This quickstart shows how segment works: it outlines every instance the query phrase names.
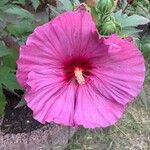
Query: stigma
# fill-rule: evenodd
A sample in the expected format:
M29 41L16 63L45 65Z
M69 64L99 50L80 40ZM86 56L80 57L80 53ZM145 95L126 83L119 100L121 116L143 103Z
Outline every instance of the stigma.
M74 73L76 79L79 84L81 85L85 84L85 79L83 75L83 70L79 68L75 68Z

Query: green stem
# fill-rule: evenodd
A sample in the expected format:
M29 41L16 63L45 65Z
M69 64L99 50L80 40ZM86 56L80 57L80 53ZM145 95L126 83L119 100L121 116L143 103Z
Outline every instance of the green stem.
M21 99L23 97L21 96L17 93L16 92L11 90L5 86L3 88L11 93Z

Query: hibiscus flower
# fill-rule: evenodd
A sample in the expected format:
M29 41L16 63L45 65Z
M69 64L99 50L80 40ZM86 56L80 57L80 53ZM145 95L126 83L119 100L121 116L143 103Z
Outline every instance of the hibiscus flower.
M83 8L80 8L74 11L69 11L61 14L51 21L41 26L37 27L34 31L28 38L26 44L20 47L20 55L17 63L18 67L17 72L17 79L20 84L25 90L25 95L24 97L27 103L28 107L30 107L33 112L33 117L41 123L52 122L66 125L75 126L82 125L87 128L106 127L116 123L122 115L127 104L133 100L139 93L142 87L144 79L145 69L143 56L136 46L133 43L126 39L121 39L115 34L105 38L100 37L97 31L96 26L92 18L90 13Z

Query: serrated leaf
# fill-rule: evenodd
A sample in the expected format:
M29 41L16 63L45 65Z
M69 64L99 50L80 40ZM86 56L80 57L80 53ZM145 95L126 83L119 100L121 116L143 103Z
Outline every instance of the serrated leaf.
M13 7L8 9L4 12L15 15L17 15L21 18L27 18L34 19L34 15L32 14L28 11L24 9L17 7Z
M139 97L143 103L146 109L148 109L148 99L144 90L145 89L143 89L140 94Z
M18 84L16 80L16 77L12 69L7 67L0 67L0 83L4 85L9 89L12 91L14 91L16 89L21 89L21 88Z
M142 16L136 15L137 14L129 16L127 14L123 14L121 9L120 11L119 11L115 13L114 12L114 16L117 22L119 22L121 24L122 28L127 27L137 27L137 26L146 24L150 22L150 20Z
M0 57L6 56L6 55L10 54L10 49L2 45L0 45Z
M31 0L33 6L35 10L37 9L40 4L40 0Z
M24 98L22 98L15 108L18 108L26 105L26 100L25 102Z
M142 31L143 30L136 29L138 28L130 27L126 27L122 29L122 32L126 35L136 37L138 37L138 33Z
M136 15L131 15L133 16L129 16L126 20L127 21L126 25L123 26L129 27L132 26L132 27L136 27L137 26L146 24L150 22L150 20L142 16Z
M0 95L0 116L3 116L4 114L5 107L7 103L4 95Z

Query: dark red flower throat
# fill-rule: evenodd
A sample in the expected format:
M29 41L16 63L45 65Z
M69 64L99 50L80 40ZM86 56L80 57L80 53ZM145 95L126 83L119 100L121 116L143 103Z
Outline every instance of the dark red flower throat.
M69 82L70 81L74 81L79 84L85 84L86 81L89 76L92 75L91 71L93 67L91 62L88 60L84 58L78 57L77 58L73 58L64 63L64 70L65 76L65 80Z

